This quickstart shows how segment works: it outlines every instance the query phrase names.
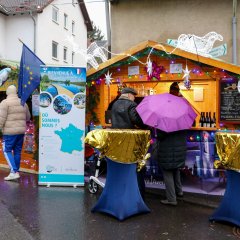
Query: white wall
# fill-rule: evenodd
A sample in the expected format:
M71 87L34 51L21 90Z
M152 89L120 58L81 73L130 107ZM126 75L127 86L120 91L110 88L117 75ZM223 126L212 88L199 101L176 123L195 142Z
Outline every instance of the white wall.
M226 61L232 62L232 17L233 11L232 0L220 0L216 1L210 0L157 0L127 0L129 1L120 0L119 3L111 5L112 48L112 52L116 53L120 53L133 46L143 41L150 40L166 43L167 39L177 39L181 33L190 34L194 34L198 36L203 36L209 32L214 31L222 35L224 39L223 42L216 42L214 46L215 47L227 42L227 55L220 58ZM240 62L240 4L239 2L237 12L237 32L238 54L238 62Z
M5 58L5 16L0 14L0 59L3 58Z
M54 2L55 6L59 9L59 21L57 25L54 21L52 21L52 4L45 8L43 12L38 15L37 42L37 53L40 58L46 63L44 64L71 65L72 63L72 56L73 46L67 41L67 37L72 35L72 21L76 22L75 23L75 31L74 42L78 44L80 49L86 50L87 46L87 31L83 16L81 11L78 5L73 6L72 4L61 4L67 1L59 0ZM79 54L75 53L74 64L75 66L79 66L86 67L86 63L84 58ZM58 60L52 59L52 41L59 43L58 48ZM63 48L67 46L68 52L67 62L63 62ZM64 14L68 14L68 29L64 29Z
M5 52L6 56L5 59L17 61L20 61L21 57L22 47L22 43L18 40L21 39L32 51L33 49L33 38L34 40L33 31L34 28L33 21L30 15L22 15L20 16L10 16L6 17L6 22L5 27L6 25L5 34L6 38L5 39Z
M75 31L74 42L78 44L80 49L87 50L87 30L82 13L78 4L73 6L71 0L67 5L65 0L56 0L44 9L42 13L33 16L36 21L36 54L45 64L58 65L72 65L72 54L73 48L67 40L67 36L72 36L72 21L75 21ZM0 56L2 52L5 59L12 60L20 62L22 49L22 43L18 40L19 38L34 52L34 22L31 16L27 14L16 16L5 16L0 14ZM86 67L86 62L84 57L79 54L75 53L74 65L77 66ZM52 21L52 7L53 3L59 10L59 25ZM58 51L58 57L59 56L57 61L52 58L52 40L59 43ZM63 62L63 48L68 47L68 62ZM68 31L64 27L64 13L68 15Z

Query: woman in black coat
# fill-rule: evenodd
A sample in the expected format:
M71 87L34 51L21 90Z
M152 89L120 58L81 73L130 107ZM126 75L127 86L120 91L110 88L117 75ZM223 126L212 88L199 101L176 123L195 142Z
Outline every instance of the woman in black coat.
M177 196L182 198L183 194L181 181L180 174L180 168L185 167L186 152L187 148L186 143L186 137L187 133L185 130L168 133L158 130L157 131L157 140L155 144L155 149L154 149L157 154L155 156L162 171L164 179L166 190L166 200L162 200L160 203L173 205L177 205Z
M183 194L181 181L180 174L180 168L185 166L186 153L187 147L187 143L186 138L187 132L184 130L167 133L157 129L157 136L156 149L158 162L162 170L166 189L166 199L161 201L161 203L166 204L173 205L177 205L177 196L182 198ZM181 97L180 90L177 82L173 82L170 87L169 93L176 96Z

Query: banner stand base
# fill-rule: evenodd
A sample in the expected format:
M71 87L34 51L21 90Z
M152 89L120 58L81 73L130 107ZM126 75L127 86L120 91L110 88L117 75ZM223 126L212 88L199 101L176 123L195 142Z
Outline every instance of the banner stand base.
M83 187L84 185L84 183L38 183L39 186L46 186L47 188L52 187L59 187L57 186L62 187L74 187L72 188Z

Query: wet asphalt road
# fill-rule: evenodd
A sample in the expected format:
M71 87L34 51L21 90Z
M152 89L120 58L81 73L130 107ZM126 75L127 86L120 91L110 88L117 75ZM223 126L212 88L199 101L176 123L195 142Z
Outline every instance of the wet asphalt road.
M37 185L37 175L31 174L21 173L21 179L15 182L7 182L2 179L9 173L4 169L0 169L0 212L1 216L0 225L0 240L31 240L29 239L44 240L115 240L121 239L128 240L154 239L167 240L211 240L240 239L239 229L231 225L220 223L210 223L207 218L214 212L213 208L190 203L184 200L179 201L178 207L161 205L160 201L164 196L147 193L145 202L151 210L151 213L134 216L122 222L120 222L111 216L99 213L91 213L91 209L97 201L100 193L93 195L88 192L87 187L76 188L68 187L46 187Z

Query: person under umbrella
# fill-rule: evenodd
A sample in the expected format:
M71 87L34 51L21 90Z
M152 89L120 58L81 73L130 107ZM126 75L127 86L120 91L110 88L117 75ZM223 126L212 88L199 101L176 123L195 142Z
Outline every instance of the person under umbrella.
M177 205L177 196L183 196L181 180L180 179L180 173L179 169L185 165L186 149L186 130L190 129L197 115L188 101L180 95L178 83L174 81L171 85L168 93L159 94L147 96L143 99L136 109L145 124L152 127L154 130L154 134L157 139L154 145L152 154L154 159L158 160L158 162L162 170L166 188L166 200L160 201L164 204Z
M166 199L160 201L162 204L166 204L175 206L177 203L177 197L183 197L183 193L180 172L180 168L185 166L186 153L187 147L186 130L183 130L171 132L166 132L156 129L156 136L157 138L156 143L156 147L155 151L157 152L157 159L160 167L161 167L165 184L166 192ZM181 96L179 89L178 82L173 82L170 87L169 93L176 96Z

